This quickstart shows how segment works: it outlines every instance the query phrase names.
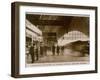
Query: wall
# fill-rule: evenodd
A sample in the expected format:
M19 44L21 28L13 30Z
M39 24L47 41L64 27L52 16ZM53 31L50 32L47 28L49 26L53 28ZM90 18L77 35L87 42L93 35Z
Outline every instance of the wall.
M11 2L14 1L16 1L14 0L1 0L0 5L0 11L1 9L0 14L0 65L1 63L0 68L0 80L17 80L14 78L13 78L9 75L11 74L10 72L11 68L10 70L11 66ZM100 55L99 53L98 56L98 71L99 73L95 74L88 74L72 75L56 76L49 77L45 77L31 78L25 78L17 79L18 80L100 80L100 64L99 60L100 62ZM98 6L99 6L99 10L100 8L100 0L29 0L31 3L31 1L35 2L48 3L63 4L84 5L93 6L91 5ZM100 21L100 11L98 11L98 22ZM98 23L98 31L99 35L100 35L100 30L99 32L100 28L100 23ZM98 42L99 40L98 45L99 43L100 45L100 37L98 37ZM27 1L25 0L16 0L17 1ZM100 50L98 50L98 54L100 51ZM99 45L97 46L100 47Z

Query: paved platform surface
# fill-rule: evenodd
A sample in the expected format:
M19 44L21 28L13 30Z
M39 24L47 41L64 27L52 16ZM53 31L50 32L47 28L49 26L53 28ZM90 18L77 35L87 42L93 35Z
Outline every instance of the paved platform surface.
M89 56L74 56L70 54L71 55L67 54L65 54L61 55L63 54L58 55L56 54L57 55L52 55L50 52L47 56L39 57L39 60L34 62L35 63L31 63L31 57L29 55L28 59L26 59L28 64L41 63L47 63L60 62L77 62L82 61L80 62L84 61L82 62L86 61L89 62Z

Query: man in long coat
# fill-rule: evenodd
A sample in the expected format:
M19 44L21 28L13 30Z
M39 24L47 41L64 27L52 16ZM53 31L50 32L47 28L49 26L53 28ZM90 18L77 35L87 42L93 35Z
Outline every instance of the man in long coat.
M55 54L55 46L53 44L52 48L52 52L54 56Z
M60 48L57 44L57 55L61 54L60 53Z
M31 56L32 62L33 64L35 60L34 48L34 45L36 44L33 44L30 48L29 52Z

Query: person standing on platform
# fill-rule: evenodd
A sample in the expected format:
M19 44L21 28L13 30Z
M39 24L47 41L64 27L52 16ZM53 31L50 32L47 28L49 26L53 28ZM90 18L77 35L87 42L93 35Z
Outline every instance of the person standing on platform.
M61 50L62 56L64 53L64 45L63 47L62 45Z
M40 54L43 58L43 43L41 43L40 48Z
M53 57L55 54L55 46L53 44L52 49Z
M60 48L57 44L57 54L58 56L60 52Z
M48 46L44 45L44 55L47 56L47 47Z
M31 54L32 63L34 63L35 59L34 49L34 45L36 44L34 44L30 47L29 52L30 56Z
M36 44L35 49L36 60L39 60L39 56L38 51L39 50L37 45Z

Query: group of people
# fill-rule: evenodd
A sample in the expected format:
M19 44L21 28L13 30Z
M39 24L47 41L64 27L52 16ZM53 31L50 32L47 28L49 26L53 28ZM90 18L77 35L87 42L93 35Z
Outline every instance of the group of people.
M44 57L42 56L46 55L46 47L42 45L44 44L41 43L39 44L35 44L31 45L31 47L29 49L29 53L31 56L31 60L33 64L35 62L33 61L38 61L40 57Z
M48 48L42 44L38 46L39 45L34 44L33 43L29 49L29 53L31 56L31 60L32 62L30 63L34 63L34 62L39 60L39 58L44 56L45 55L46 57ZM64 46L55 46L53 45L51 50L52 52L52 54L53 56L63 54L64 52Z
M52 49L52 51L53 55L57 55L55 54L59 55L62 54L63 56L64 50L64 46L54 46L53 44Z
M39 59L38 56L38 47L34 44L30 47L29 52L30 56L31 54L32 63L34 63L34 61Z

